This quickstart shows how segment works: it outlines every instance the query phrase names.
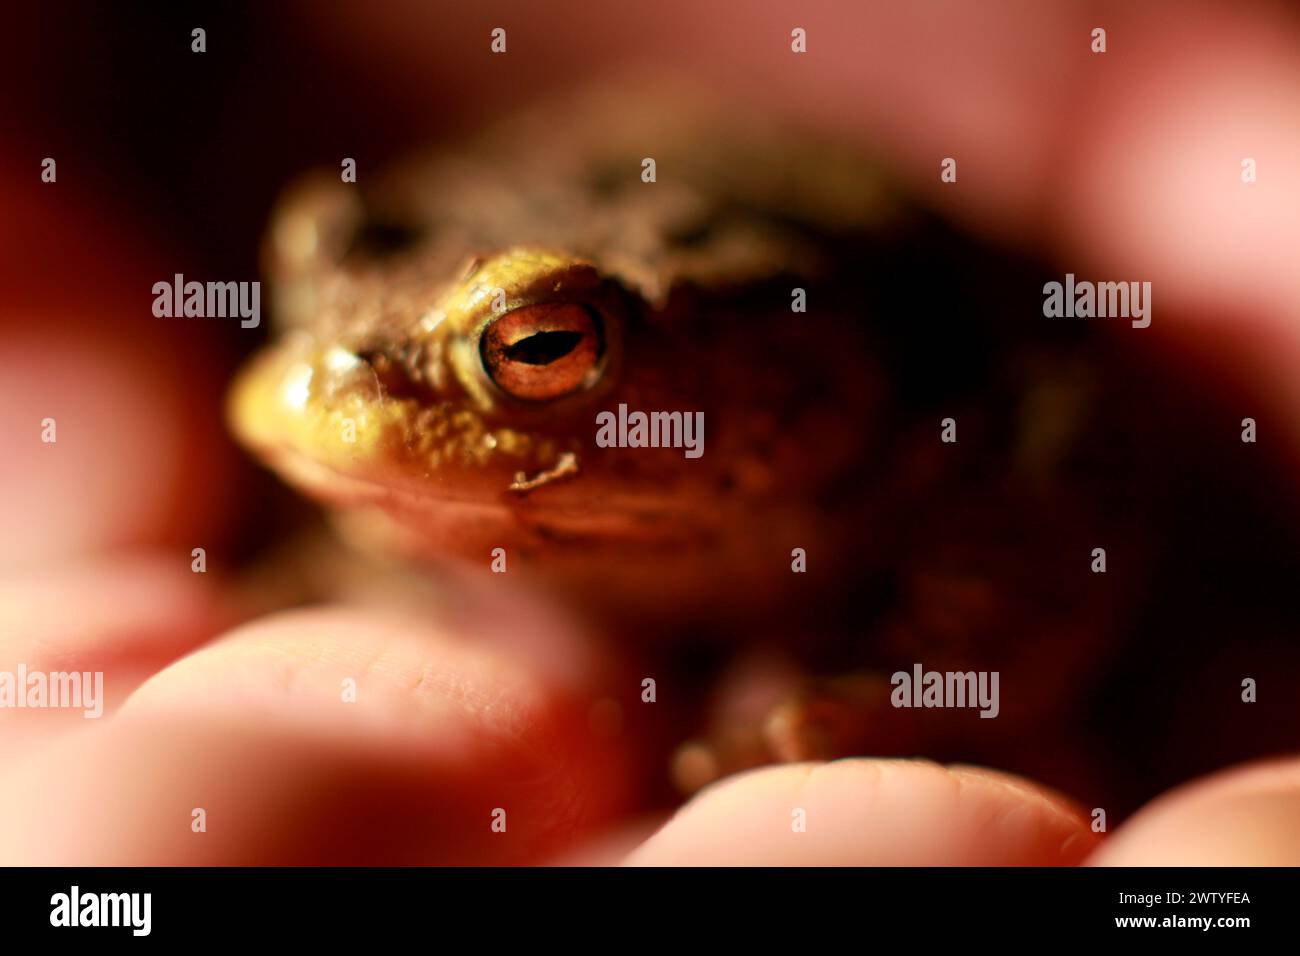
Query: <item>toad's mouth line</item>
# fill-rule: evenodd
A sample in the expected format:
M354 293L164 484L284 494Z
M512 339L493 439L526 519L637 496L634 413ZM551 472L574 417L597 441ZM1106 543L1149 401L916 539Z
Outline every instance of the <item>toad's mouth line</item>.
M348 473L311 457L288 444L260 450L283 479L313 499L332 507L355 508L375 507L417 523L423 516L431 525L442 524L448 517L462 517L542 530L558 537L607 541L615 539L644 544L694 538L710 530L709 509L685 507L672 496L625 492L594 494L589 489L559 478L579 478L575 457L566 454L540 479L516 478L516 482L492 495L452 495L434 485L422 487ZM529 483L528 494L520 494L515 485ZM566 491L560 498L551 489Z

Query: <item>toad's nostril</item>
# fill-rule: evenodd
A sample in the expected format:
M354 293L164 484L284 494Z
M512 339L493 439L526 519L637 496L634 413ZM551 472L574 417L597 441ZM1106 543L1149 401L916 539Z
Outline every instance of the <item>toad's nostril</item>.
M399 254L416 246L423 236L423 230L406 224L391 221L371 220L361 226L353 237L347 252L348 256L359 256L373 260L380 260Z
M555 330L539 332L525 338L505 349L503 355L511 361L532 365L546 365L572 352L583 338L583 332Z

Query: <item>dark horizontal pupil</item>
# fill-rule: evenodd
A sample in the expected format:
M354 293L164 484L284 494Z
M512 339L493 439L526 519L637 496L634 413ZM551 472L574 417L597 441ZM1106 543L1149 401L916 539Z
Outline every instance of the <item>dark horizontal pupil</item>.
M546 365L570 353L583 338L583 333L571 331L546 331L536 333L518 342L504 350L505 357L512 361L532 365Z

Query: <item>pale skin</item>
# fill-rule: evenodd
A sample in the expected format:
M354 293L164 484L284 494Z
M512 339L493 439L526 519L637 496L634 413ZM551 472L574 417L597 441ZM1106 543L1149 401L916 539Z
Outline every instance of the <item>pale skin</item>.
M83 665L106 671L108 713L97 722L70 713L0 713L0 862L42 864L546 861L672 863L1296 864L1300 859L1300 762L1290 758L1226 771L1166 793L1103 839L1092 833L1087 810L1033 784L988 771L869 759L765 769L723 782L696 797L665 825L626 818L626 767L582 741L599 656L561 628L552 629L530 655L506 643L513 598L493 596L492 620L474 639L397 615L378 617L336 606L266 618L226 632L233 611L219 582L190 573L189 547L234 506L218 492L197 497L181 439L201 418L183 407L184 388L163 380L148 388L132 366L91 362L101 342L56 346L6 328L0 359L0 397L5 417L27 428L57 402L62 442L82 457L52 460L36 442L12 444L3 485L7 506L60 514L58 527L8 522L1 596L0 668ZM1028 102L1000 89L1014 128L1038 132L978 141L992 174L981 190L939 198L985 229L1040 231L1044 206L1057 207L1059 243L1104 258L1167 235L1153 279L1196 278L1164 287L1235 300L1249 291L1255 305L1220 362L1267 356L1260 373L1280 396L1293 385L1295 302L1266 256L1234 265L1214 243L1230 241L1223 210L1204 203L1164 207L1152 191L1133 187L1120 202L1091 203L1088 192L1104 183L1140 183L1156 149L1102 152L1071 187L1052 182L1046 160L1059 125L1050 102ZM926 127L960 135L960 116L945 114L945 99L921 96L909 106L890 85L898 152L931 153L913 134L924 108ZM1271 213L1238 221L1268 250L1296 249L1297 186L1271 182ZM73 440L136 417L146 394L156 407L173 407L133 455L120 442ZM884 56L855 57L832 82L804 79L829 113L845 81L870 79L867 71L908 69ZM1205 113L1193 98L1163 115L1198 127L1202 142L1242 112ZM1090 90L1107 122L1144 129L1116 86ZM897 10L886 34L898 58L933 33ZM1172 68L1207 75L1204 56L1177 63L1177 44L1200 49L1206 38L1188 35L1161 40ZM1297 104L1275 102L1253 119L1260 140ZM87 495L77 477L88 467L118 496ZM948 79L987 74L975 48ZM1024 90L1056 67L1026 59ZM59 387L83 379L87 366L104 370L95 390ZM1254 56L1254 70L1286 72L1284 56ZM1212 336L1201 327L1188 332L1189 347L1208 351ZM357 704L340 701L341 680L356 675ZM506 807L510 828L493 835L491 810ZM207 833L190 828L194 808L207 810ZM172 498L187 502L180 543ZM806 833L790 829L794 809L805 810ZM809 23L811 50L830 33ZM1032 145L999 156L1009 139ZM1216 14L1237 31L1254 26ZM1153 143L1180 139L1149 129ZM1220 48L1224 74L1238 70ZM584 809L559 818L557 804ZM1222 36L1208 20L1196 29Z
M1060 795L996 771L919 762L858 759L818 765L794 764L743 774L703 791L652 836L655 821L625 819L627 754L590 747L582 721L583 651L559 640L531 663L503 648L432 630L420 622L334 607L269 617L203 643L203 585L159 562L126 566L118 559L77 576L60 571L25 579L26 607L9 592L4 658L39 666L105 666L110 708L135 687L123 705L97 722L76 714L13 711L4 715L5 764L0 859L25 864L187 864L525 862L671 864L871 864L1294 863L1300 848L1295 812L1300 764L1284 761L1232 771L1190 784L1156 802L1102 843L1082 810ZM77 603L72 622L50 612L50 581L62 600ZM357 703L340 701L341 674L357 674ZM493 834L490 813L499 806L507 810L507 833ZM205 813L207 832L193 831L196 808ZM791 829L798 810L806 830ZM501 702L485 714L482 700Z

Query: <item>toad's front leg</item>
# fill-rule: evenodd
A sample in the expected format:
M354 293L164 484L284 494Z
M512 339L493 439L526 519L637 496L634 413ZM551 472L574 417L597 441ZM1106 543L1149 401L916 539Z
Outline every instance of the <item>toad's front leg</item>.
M833 759L849 755L917 753L920 740L909 733L905 723L890 719L890 685L886 673L856 672L828 678L816 678L801 672L791 661L766 655L741 662L725 675L717 688L701 735L680 745L672 757L673 784L688 794L726 775L770 763Z

